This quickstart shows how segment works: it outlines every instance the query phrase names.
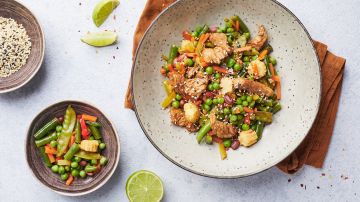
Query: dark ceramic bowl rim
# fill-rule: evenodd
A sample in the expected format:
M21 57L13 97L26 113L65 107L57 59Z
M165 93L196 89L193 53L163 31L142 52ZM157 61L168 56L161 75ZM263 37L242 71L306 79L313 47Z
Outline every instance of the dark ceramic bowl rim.
M38 113L36 114L27 129L26 134L24 151L25 155L25 160L29 170L30 170L33 177L34 178L42 185L47 188L59 194L67 196L80 196L88 194L95 191L104 185L111 178L118 166L118 165L120 158L120 153L121 148L120 143L120 139L118 134L116 128L113 123L104 112L102 112L99 108L92 104L88 102L75 100L65 100L54 103L43 109ZM116 141L116 145L118 148L117 158L113 167L109 171L109 175L105 176L105 177L102 181L92 188L88 190L75 193L70 193L66 191L59 191L52 189L44 184L35 174L28 161L27 154L26 156L28 144L27 143L30 137L29 133L34 122L36 117L37 117L44 112L58 104L65 103L63 102L68 102L82 104L86 104L102 113L104 117L108 120L115 134Z
M23 4L18 1L14 0L9 0L7 1L12 1L19 5L24 7L27 11L29 14L33 16L35 21L37 24L40 31L41 36L43 36L40 39L43 45L41 48L42 48L42 51L40 55L40 60L36 67L34 72L31 74L29 78L19 85L14 86L14 87L2 90L0 90L0 94L9 92L14 91L24 86L25 85L37 74L41 67L43 63L45 52L45 38L43 30L41 25L38 19L32 10L27 7Z
M177 0L163 10L152 22L145 32L138 45L133 62L131 74L131 85L132 83L131 91L133 96L132 99L134 110L138 121L142 130L147 138L156 149L167 159L174 164L181 168L194 174L202 176L211 178L224 179L230 179L241 178L250 176L266 171L279 163L284 159L282 159L275 163L270 165L263 169L244 175L231 175L227 176L211 175L199 172L191 169L177 162L170 157L156 145L156 143L151 139L146 130L142 122L141 121L140 116L137 110L136 105L136 98L134 95L134 71L139 51L145 37L148 33L151 28L157 23L158 19L172 7L182 0ZM312 46L313 51L315 52L315 56L318 63L318 67L320 82L320 86L318 94L319 95L318 102L316 106L316 115L314 116L310 126L303 138L299 143L299 146L303 142L310 130L312 125L313 125L319 112L320 103L321 99L322 91L322 82L321 67L319 59L316 53L316 49L315 49L313 41L309 33L301 21L297 18L295 14L282 4L275 0L269 0L278 5L293 17L299 24L303 30L306 34ZM289 152L287 156L295 151L297 147L295 149Z

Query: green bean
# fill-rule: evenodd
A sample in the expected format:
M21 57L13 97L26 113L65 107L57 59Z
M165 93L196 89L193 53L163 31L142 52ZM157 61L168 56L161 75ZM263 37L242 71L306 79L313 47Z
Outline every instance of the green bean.
M263 49L263 50L267 50L268 51L267 54L270 54L273 50L272 46L269 44L267 44Z
M68 133L72 133L74 129L76 122L76 114L73 108L69 105L66 110L64 117L63 127L62 132Z
M78 152L80 148L78 144L76 143L74 143L67 152L64 156L64 159L67 160L71 160L71 159L74 155L74 154Z
M93 126L90 125L89 128L92 134L96 140L98 140L102 138L101 134L97 127Z
M279 111L280 111L282 107L280 103L278 102L277 101L272 110L273 115L274 114L275 114Z
M265 56L264 61L263 61L266 67L266 76L267 78L271 78L272 76L272 74L270 70L269 63L269 56Z
M258 122L259 121L267 123L271 123L272 121L272 113L270 112L258 111L253 114L255 114L255 118Z
M206 135L205 139L205 143L208 144L212 144L212 136L208 135Z
M43 161L47 167L51 167L52 165L47 154L45 152L45 147L40 147L39 149L41 156L43 160Z
M200 145L200 143L204 137L211 129L211 123L209 119L205 124L205 125L201 127L196 136L197 141Z
M258 120L256 124L256 128L255 130L258 138L256 139L260 140L262 136L263 131L265 124L263 122L259 121Z
M97 170L97 168L98 167L94 166L87 165L84 170L85 170L86 173L93 172Z
M101 127L101 124L98 122L86 121L87 126L88 125L91 125L97 127Z
M49 135L41 139L35 141L36 146L39 147L43 146L51 142L52 141L57 139L57 135L56 132L54 132Z
M75 131L75 141L76 143L80 143L81 141L81 128L80 121L78 120L76 120Z
M202 36L200 35L207 33L209 31L209 27L206 25L204 25L201 31L201 33L200 31L198 36Z
M236 21L240 21L239 22L240 27L239 27L243 34L244 33L250 33L249 29L248 28L241 18L240 17L236 15L237 16L233 16L232 19L232 20Z
M102 156L99 162L101 163L99 164L103 166L107 164L108 160L108 158L107 158L103 156Z
M177 57L178 53L178 47L174 45L173 44L170 48L169 55L167 63L170 64L172 64L175 58Z
M40 139L50 132L50 131L54 129L59 125L60 125L60 122L58 118L55 118L53 119L47 123L34 134L35 139Z

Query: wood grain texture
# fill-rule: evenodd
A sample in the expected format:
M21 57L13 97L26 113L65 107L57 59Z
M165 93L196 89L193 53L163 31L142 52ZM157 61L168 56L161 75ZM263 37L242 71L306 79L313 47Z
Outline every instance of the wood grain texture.
M31 48L31 52L27 61L25 65L18 71L8 77L4 78L0 78L0 93L3 93L18 89L19 88L24 85L33 78L40 68L43 61L45 46L44 36L40 25L36 18L31 11L21 4L13 0L0 0L0 17L10 18L14 19L16 22L23 25L29 37L32 44Z
M119 160L120 150L120 146L117 134L111 123L100 110L88 104L76 101L64 101L50 106L42 111L35 117L28 130L26 142L26 158L29 166L36 178L43 184L56 192L66 195L81 195L89 193L100 187L111 177L117 166ZM109 160L106 166L103 167L101 171L93 176L88 176L84 179L80 178L75 179L71 186L66 186L64 181L61 180L59 175L52 172L50 168L46 167L41 158L39 151L34 142L35 140L33 135L46 123L55 117L63 116L68 105L73 107L77 114L82 114L84 113L96 116L98 117L98 121L102 126L100 130L104 141L106 144L106 148L102 153L102 155L107 157Z

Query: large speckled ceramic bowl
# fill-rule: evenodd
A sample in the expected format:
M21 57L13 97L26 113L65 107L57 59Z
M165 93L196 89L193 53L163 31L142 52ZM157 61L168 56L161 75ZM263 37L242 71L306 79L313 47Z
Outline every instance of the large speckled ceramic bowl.
M165 157L177 165L191 172L205 176L221 178L232 178L252 175L274 166L286 157L302 142L309 130L318 112L321 88L321 79L319 62L309 34L298 19L288 10L277 2L270 0L210 0L200 4L197 0L182 0L173 4L158 17L147 31L138 48L134 65L132 78L134 102L138 119L143 130L150 141ZM223 22L223 18L238 14L245 22L251 31L252 35L256 34L258 25L264 24L269 34L269 40L274 49L273 55L278 61L277 69L282 79L282 101L283 109L275 115L273 123L266 127L261 141L249 148L240 147L237 151L229 150L227 160L221 160L218 149L216 145L197 144L194 134L190 134L183 128L171 125L168 111L161 109L160 104L166 96L162 86L163 76L158 72L163 63L160 59L162 54L167 53L171 44L179 44L182 38L181 32L203 24L216 25Z

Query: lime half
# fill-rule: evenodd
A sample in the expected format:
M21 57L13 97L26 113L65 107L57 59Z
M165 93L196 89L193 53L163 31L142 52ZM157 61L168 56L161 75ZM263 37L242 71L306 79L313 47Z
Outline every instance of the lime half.
M88 44L92 46L101 47L110 45L116 42L117 38L117 34L115 32L107 31L103 31L99 32L89 33L88 34L81 38L81 41Z
M98 27L103 24L103 23L115 8L120 4L119 0L101 0L95 7L93 11L93 20L94 24Z
M161 180L155 173L148 171L144 170L140 170L132 174L128 179L126 183L126 192L128 199L132 202L160 202L163 196L163 185Z

